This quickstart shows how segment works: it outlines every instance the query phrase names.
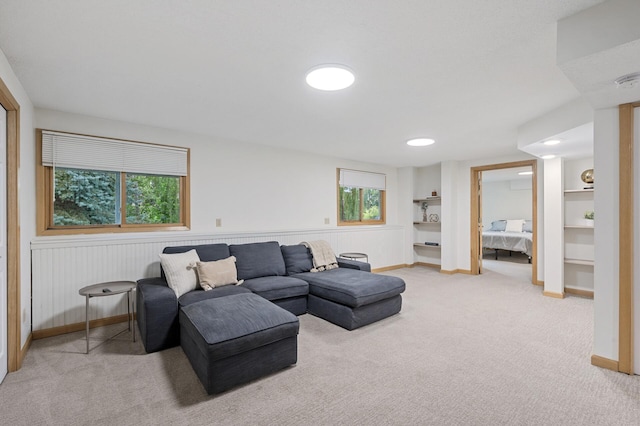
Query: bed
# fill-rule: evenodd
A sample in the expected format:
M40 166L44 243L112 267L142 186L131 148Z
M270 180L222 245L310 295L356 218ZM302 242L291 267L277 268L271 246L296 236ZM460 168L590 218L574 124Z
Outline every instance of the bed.
M533 239L533 235L531 231L531 221L518 220L519 225L516 223L510 223L508 228L506 222L512 222L507 220L493 221L490 229L482 232L482 245L483 249L495 249L496 261L498 257L498 250L503 250L511 252L518 252L526 254L531 262Z

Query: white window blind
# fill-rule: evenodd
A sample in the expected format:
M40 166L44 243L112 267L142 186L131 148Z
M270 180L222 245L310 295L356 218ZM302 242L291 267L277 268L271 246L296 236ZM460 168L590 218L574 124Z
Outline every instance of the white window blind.
M340 186L366 188L382 190L386 190L386 174L358 171L346 169L340 169Z
M176 176L187 176L187 149L134 142L47 131L42 132L42 164L45 166L107 171Z

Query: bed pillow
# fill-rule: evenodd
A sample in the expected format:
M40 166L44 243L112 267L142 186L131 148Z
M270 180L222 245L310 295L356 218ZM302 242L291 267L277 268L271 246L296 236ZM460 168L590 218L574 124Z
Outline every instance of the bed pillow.
M505 231L507 221L505 220L496 220L498 221L493 221L491 224L491 228L488 230L491 231Z
M213 288L228 285L242 284L237 279L236 259L233 255L229 257L221 260L205 262L198 261L196 265L198 276L200 286L206 291L213 289Z
M195 249L182 253L171 254L163 253L159 255L162 267L165 273L168 286L175 292L177 297L196 289L198 282L196 271L196 264L200 259Z
M525 220L522 230L523 232L527 232L532 233L532 220Z
M507 220L506 223L505 231L510 232L522 232L523 228L524 220L520 219L516 220Z

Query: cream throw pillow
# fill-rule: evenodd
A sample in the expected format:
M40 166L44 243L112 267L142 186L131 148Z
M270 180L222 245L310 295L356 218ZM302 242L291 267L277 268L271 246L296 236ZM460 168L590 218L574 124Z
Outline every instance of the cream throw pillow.
M169 287L175 292L178 297L190 291L195 290L198 284L198 280L196 272L196 264L200 259L195 249L183 253L169 254L163 253L159 254L162 267L164 271Z
M522 232L524 223L524 220L519 219L521 220L507 220L507 222L505 230L507 232Z
M237 277L236 260L235 256L231 256L223 260L205 262L199 261L196 264L199 279L199 283L202 288L207 291L217 287L228 285L232 285L241 284L243 281L238 282Z

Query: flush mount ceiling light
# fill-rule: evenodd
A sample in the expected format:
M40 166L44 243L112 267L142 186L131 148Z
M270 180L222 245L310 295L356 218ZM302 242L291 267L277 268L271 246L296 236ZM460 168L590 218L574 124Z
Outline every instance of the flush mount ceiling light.
M533 171L521 171L523 172L519 172L518 175L532 175L533 173Z
M626 89L636 88L636 87L640 86L640 72L633 73L622 76L615 80L617 88Z
M551 146L559 144L561 141L557 139L553 139L542 142L544 145Z
M407 145L412 146L426 146L431 145L435 143L435 140L430 138L417 138L406 141Z
M556 155L552 154L547 154L549 155L545 155L541 156L541 158L546 160L548 159L552 159L556 157Z
M355 77L352 71L343 65L329 64L313 67L306 75L306 81L308 85L319 90L328 91L333 91L345 89L353 84L355 80Z

